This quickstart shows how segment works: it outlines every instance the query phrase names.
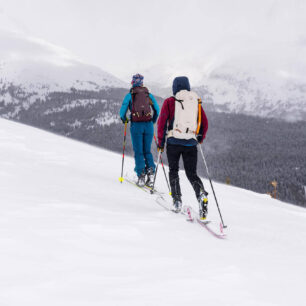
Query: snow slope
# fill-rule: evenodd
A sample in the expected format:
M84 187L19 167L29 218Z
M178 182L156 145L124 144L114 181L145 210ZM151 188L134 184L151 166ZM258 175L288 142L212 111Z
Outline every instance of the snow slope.
M304 291L306 270L306 210L279 202L263 195L220 184L214 184L228 230L228 239L219 241L197 224L187 223L182 216L164 210L154 202L154 197L127 183L120 184L118 180L121 166L121 156L36 129L1 119L0 128L0 302L0 306L39 305L49 306L90 305L199 305L305 305ZM182 174L183 201L196 204L190 185ZM210 218L218 220L215 205L210 195ZM159 189L166 189L161 171L157 179ZM132 172L133 160L128 157L125 164L128 171Z

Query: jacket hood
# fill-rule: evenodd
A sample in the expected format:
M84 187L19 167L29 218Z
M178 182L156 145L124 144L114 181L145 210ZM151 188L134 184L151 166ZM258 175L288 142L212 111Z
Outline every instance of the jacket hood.
M176 77L173 82L172 91L173 89L173 95L174 95L181 90L186 90L190 91L190 84L188 78L185 76L179 76L181 77Z

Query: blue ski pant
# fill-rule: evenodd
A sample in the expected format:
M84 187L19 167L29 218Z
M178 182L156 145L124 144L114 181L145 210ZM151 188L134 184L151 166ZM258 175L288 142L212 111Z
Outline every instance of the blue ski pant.
M149 168L153 168L155 172L155 166L153 156L151 152L151 144L153 139L154 133L154 129L153 122L152 121L148 122L132 122L131 125L130 131L132 142L134 152L135 164L135 169L134 169L138 176L140 176L142 172L147 170Z

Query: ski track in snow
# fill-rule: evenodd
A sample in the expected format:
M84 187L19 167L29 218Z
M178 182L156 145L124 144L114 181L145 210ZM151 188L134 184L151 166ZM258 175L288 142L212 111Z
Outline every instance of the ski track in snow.
M74 305L244 305L256 306L305 305L304 291L306 270L306 210L274 200L264 195L221 184L214 184L224 220L228 227L226 240L216 239L198 224L186 222L183 216L165 210L154 201L154 197L126 183L120 184L121 155L97 148L27 126L0 119L0 126L0 302L1 306L24 305L64 306ZM182 172L181 177L183 202L197 208L197 203L190 185ZM220 222L211 191L209 197L209 218ZM157 189L167 192L163 171L159 171L157 178ZM125 168L130 174L133 170L133 159L126 157ZM208 180L204 180L205 185L210 192Z

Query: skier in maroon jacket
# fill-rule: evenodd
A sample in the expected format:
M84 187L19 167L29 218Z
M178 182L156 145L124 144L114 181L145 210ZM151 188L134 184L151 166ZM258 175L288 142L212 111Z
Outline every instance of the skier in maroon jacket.
M208 121L205 113L201 105L201 101L195 93L190 91L190 85L187 77L176 77L173 82L173 96L166 99L163 104L157 124L158 130L158 146L162 153L166 142L167 149L167 155L169 166L169 176L174 208L176 212L180 211L182 207L181 192L178 173L179 169L179 160L182 155L186 175L194 190L199 203L200 219L206 220L208 199L207 198L208 193L205 190L202 182L197 173L197 144L202 143L205 138L208 127Z

